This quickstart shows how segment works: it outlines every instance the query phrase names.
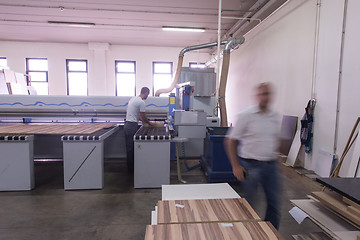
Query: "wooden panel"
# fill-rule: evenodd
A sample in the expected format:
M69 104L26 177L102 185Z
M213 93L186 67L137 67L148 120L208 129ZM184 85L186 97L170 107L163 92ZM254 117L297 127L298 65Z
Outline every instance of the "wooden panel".
M312 195L326 206L332 210L336 213L350 220L357 225L358 228L360 228L360 215L356 214L351 213L353 212L348 211L348 205L347 205L341 201L340 201L326 193L327 192L312 192Z
M305 233L291 236L295 239L293 240L332 240L332 238L328 236L323 232L317 232L313 233Z
M359 216L360 216L360 210L353 206L347 206L347 211L348 211L353 214Z
M297 116L292 116L284 115L282 119L280 134L280 153L287 156L290 150L290 149L296 130L298 118Z
M114 127L115 123L80 123L78 124L16 124L6 125L0 126L0 134L4 135L19 134L23 135L42 134L52 134L56 135L69 134L91 134L95 132L104 128Z
M351 206L352 206L360 211L360 205L356 203L345 197L343 197L342 201L347 204Z
M207 240L240 239L269 239L267 240L283 239L281 236L269 222L234 222L232 223L212 223L190 224L177 224L155 225L149 225L146 227L145 240L160 240L164 239L169 240Z
M213 199L191 200L180 200L158 201L158 224L179 223L187 223L210 222L224 222L247 221L260 221L260 218L244 198L237 198L233 199Z
M324 206L321 202L313 199L302 199L298 200L290 200L292 204L298 207L302 210L307 214L308 214L310 219L316 224L324 231L328 234L335 239L341 239L338 234L343 233L357 231L357 230L354 226L347 222Z

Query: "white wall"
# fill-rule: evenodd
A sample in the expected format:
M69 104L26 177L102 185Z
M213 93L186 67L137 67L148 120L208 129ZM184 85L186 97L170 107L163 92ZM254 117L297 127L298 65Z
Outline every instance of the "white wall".
M314 139L313 144L314 148L313 155L313 168L318 172L329 173L331 165L331 159L327 158L323 158L321 152L330 153L334 153L334 148L336 117L337 94L338 88L339 65L341 42L341 36L344 4L343 1L333 0L328 0L326 1L322 1L320 13L319 40L316 85L315 87L317 104L314 116L315 120L314 129ZM341 154L340 149L338 149L338 154Z
M88 81L89 95L100 95L115 96L115 60L127 60L136 61L136 85L137 93L144 85L152 89L152 62L156 61L173 62L173 69L176 70L177 62L177 58L181 48L165 47L154 47L110 45L109 50L105 52L106 66L101 66L101 69L106 69L106 74L97 72L99 68L94 63L96 59L100 59L104 56L89 48L88 44L49 43L20 42L0 41L0 50L1 56L7 57L9 67L16 72L25 73L25 58L47 58L49 66L49 91L50 95L66 95L67 91L66 69L65 59L88 59ZM193 51L185 54L183 66L188 66L188 62L205 62L210 58L210 54ZM95 76L106 76L106 79L100 80Z
M358 24L360 21L360 16L358 11L360 8L360 1L356 0L350 0L348 5L346 23L344 52L341 87L340 104L339 130L338 149L338 153L342 152L351 131L356 120L360 115L360 96L359 92L360 88L360 66L359 68L360 60L360 29ZM360 152L353 153L358 157L351 162L351 158L354 148L352 150L347 156L340 172L340 176L354 176L356 164L360 154Z
M254 103L254 86L261 82L269 81L275 84L276 93L273 105L276 111L290 115L302 115L304 107L311 95L312 54L313 54L315 11L313 1L292 1L284 8L279 11L272 17L264 22L258 27L245 36L245 43L237 50L232 53L231 57L227 90L227 104L229 111L229 122L234 122L236 113L248 106Z
M283 115L294 115L299 117L299 119L303 116L307 101L311 98L312 76L315 30L316 14L315 1L292 1L269 18L263 22L255 29L245 35L245 43L238 50L233 52L231 56L231 64L229 72L229 82L227 90L227 103L229 111L229 122L234 122L236 118L236 113L248 106L255 103L254 92L254 86L261 82L271 81L275 86L275 92L273 106L274 110ZM311 168L311 159L306 158L305 167Z
M312 80L314 53L317 0L298 0L289 2L284 7L245 36L246 42L237 50L232 52L227 92L227 104L229 112L229 123L234 122L236 113L253 103L253 87L260 82L271 81L276 85L276 95L273 108L281 114L303 116L306 103L311 97ZM315 82L315 95L317 102L315 113L313 148L313 153L305 158L305 168L312 169L319 173L329 171L331 158L321 158L321 153L333 153L335 133L335 124L339 71L341 36L344 2L336 0L322 1L320 14L319 37L319 47L316 53L318 57ZM360 87L360 69L358 65L360 61L360 31L356 24L360 21L360 15L356 12L360 7L360 2L356 0L350 0L348 11L344 53L344 60L343 77L341 85L340 108L337 149L337 154L341 154L356 118L360 115L360 95L358 91ZM342 167L340 176L349 176L357 162L351 162L352 152L349 152L349 156Z

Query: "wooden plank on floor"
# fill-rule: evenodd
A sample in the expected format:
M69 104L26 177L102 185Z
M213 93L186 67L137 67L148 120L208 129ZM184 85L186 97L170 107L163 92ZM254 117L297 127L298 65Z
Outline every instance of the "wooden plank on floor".
M291 236L296 240L332 240L332 238L327 235L323 232L317 232L313 233L304 233Z
M192 239L201 240L214 240L237 239L266 239L270 240L283 239L276 229L268 222L235 222L231 223L208 223L186 224L177 224L155 225L149 225L146 227L145 240L194 240Z
M329 195L328 193L324 192L312 192L312 195L326 206L332 210L336 212L335 213L339 214L357 225L357 226L360 230L360 215L356 214L351 213L353 212L348 211L348 207L349 206L344 203Z
M158 224L181 223L215 222L224 222L247 221L260 221L260 218L244 198L236 198L234 199L212 199L190 200L177 200L159 201L157 205L158 207Z
M292 204L298 207L302 210L309 215L309 218L328 234L336 239L339 239L335 232L339 232L358 231L355 227L327 209L322 203L312 199L300 199L298 200L290 200Z
M357 209L360 210L360 205L356 203L353 201L352 201L349 199L345 197L344 198L343 196L342 201L347 204L352 206Z

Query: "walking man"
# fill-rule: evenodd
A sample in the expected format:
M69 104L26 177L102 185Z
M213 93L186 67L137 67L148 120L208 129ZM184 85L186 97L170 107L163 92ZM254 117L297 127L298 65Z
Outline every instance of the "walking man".
M234 176L241 181L246 193L246 198L252 206L257 199L256 194L258 184L262 185L264 191L266 196L267 206L265 221L270 221L277 230L279 228L280 216L280 202L281 194L280 177L278 171L278 148L279 130L280 126L279 122L278 115L270 109L270 105L272 97L272 85L269 83L262 83L256 87L256 93L257 105L251 107L243 111L239 114L235 125L229 131L225 141L225 145L226 151L231 163Z

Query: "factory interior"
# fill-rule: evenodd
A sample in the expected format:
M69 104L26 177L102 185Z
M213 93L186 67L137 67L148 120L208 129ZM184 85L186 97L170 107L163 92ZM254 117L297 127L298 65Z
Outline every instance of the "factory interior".
M360 240L360 107L360 66L360 31L357 25L360 21L360 1L356 0L156 0L152 1L138 0L55 0L0 0L0 240L38 239L111 239L132 240L231 239ZM257 177L243 165L243 180L238 177L236 169L243 162L260 165L265 169L275 165L276 185L260 177L258 186L249 190L248 183ZM137 95L145 108L135 120L136 132L129 135L127 125L130 121L129 109ZM260 156L270 144L276 147L276 157L270 161L246 157L252 143L254 156ZM251 114L262 116L264 127L254 129L255 121L243 119ZM270 198L277 199L276 211L279 225L267 213L273 206ZM270 99L263 115L261 102L263 98ZM248 134L235 137L240 128ZM149 88L148 96L143 97L143 87ZM262 137L257 143L251 131ZM271 92L260 93L265 88ZM253 113L250 109L261 109Z

